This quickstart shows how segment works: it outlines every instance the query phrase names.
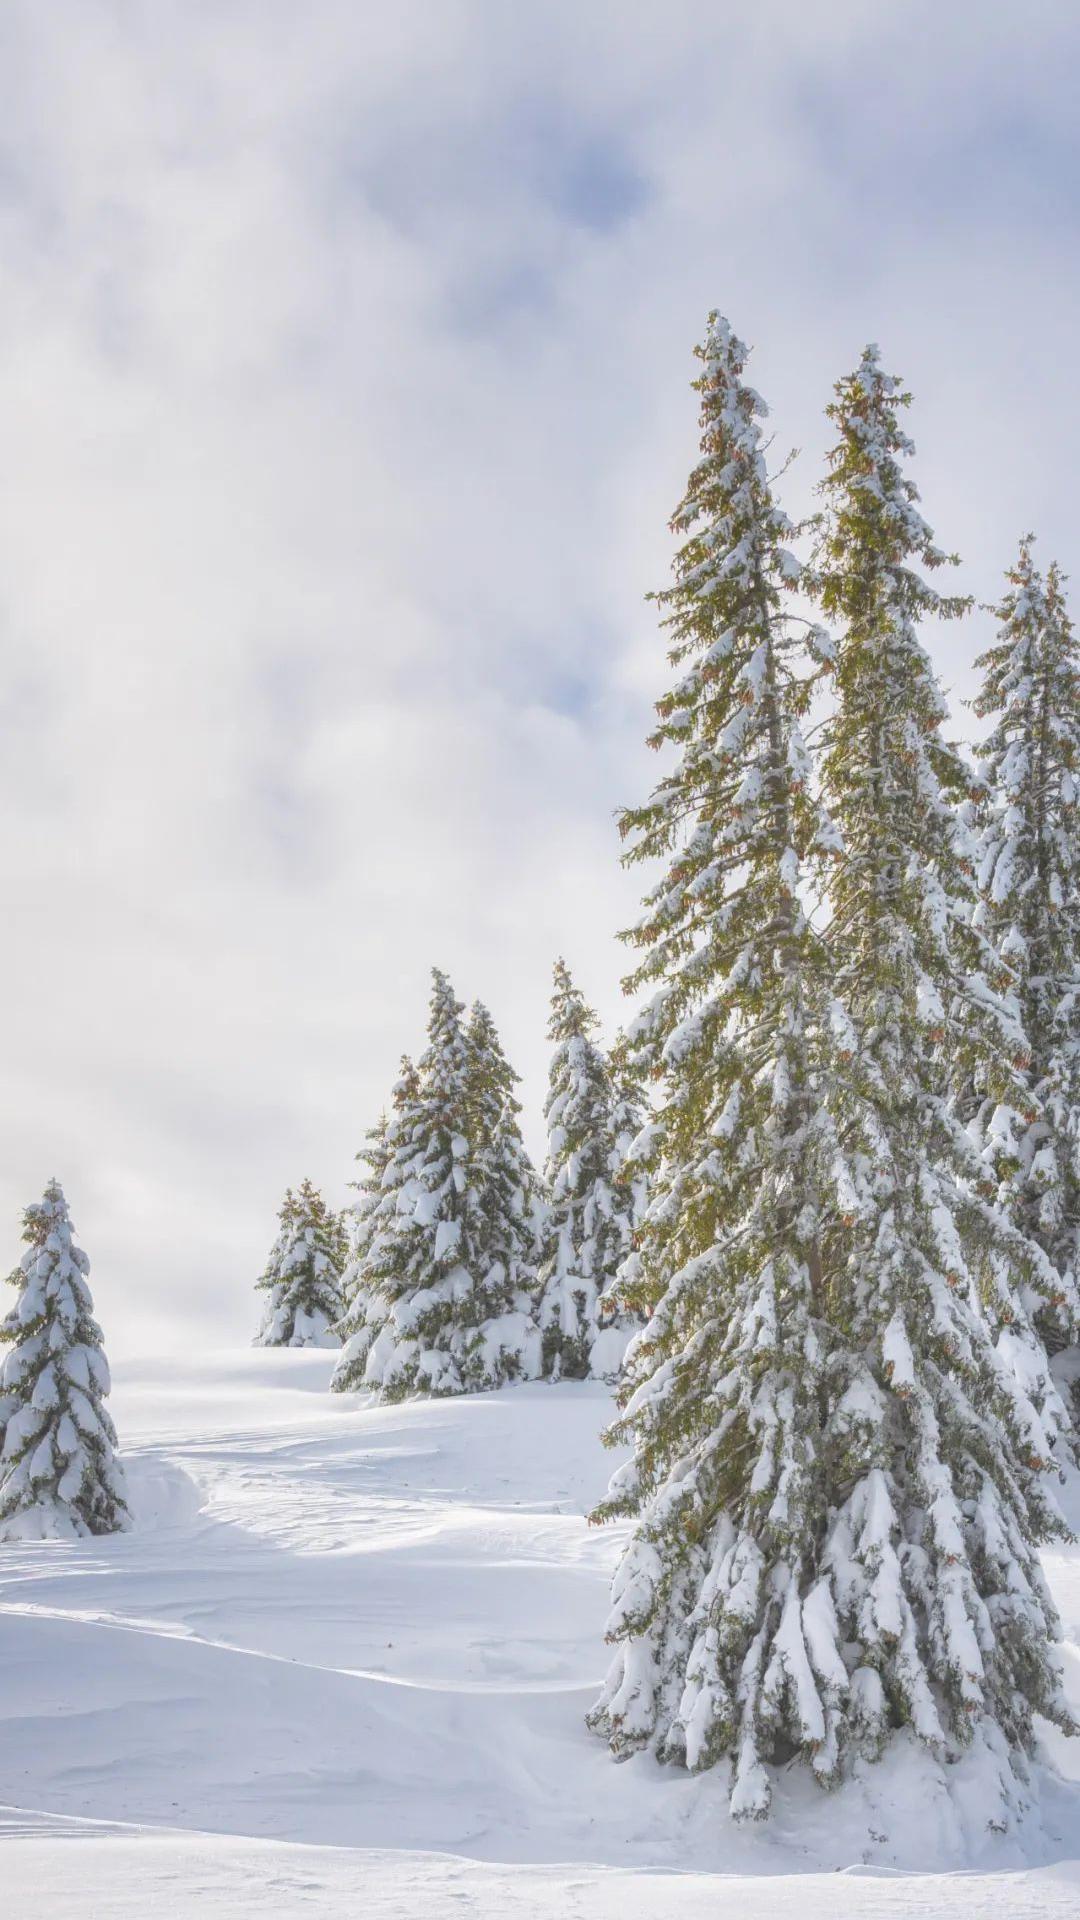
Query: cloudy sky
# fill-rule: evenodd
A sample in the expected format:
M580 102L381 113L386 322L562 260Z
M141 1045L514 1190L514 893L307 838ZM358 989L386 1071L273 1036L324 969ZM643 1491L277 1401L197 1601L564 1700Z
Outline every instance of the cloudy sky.
M713 304L756 346L752 376L771 403L779 450L802 449L785 498L798 512L820 474L829 388L872 337L913 388L918 481L940 540L964 556L960 587L989 599L1022 530L1080 575L1076 509L1080 14L1057 0L825 0L784 3L421 0L7 0L0 13L0 764L2 847L0 1224L14 1262L20 1209L54 1171L67 1185L112 1351L250 1337L258 1273L283 1187L310 1172L338 1202L402 1050L420 1044L432 961L490 1004L525 1080L531 1141L538 1150L550 960L561 950L611 1023L622 1013L615 929L634 914L635 883L618 869L614 807L641 796L656 770L642 743L665 663L645 593L666 579L669 516L696 448L691 349ZM944 630L937 657L960 710L986 619Z

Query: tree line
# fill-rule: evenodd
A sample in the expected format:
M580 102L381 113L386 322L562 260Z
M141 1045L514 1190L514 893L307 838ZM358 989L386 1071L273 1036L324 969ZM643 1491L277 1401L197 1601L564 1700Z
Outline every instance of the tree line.
M617 1051L610 1056L596 1038L597 1020L561 959L556 964L549 1036L554 1043L545 1113L549 1154L541 1178L522 1141L517 1083L488 1008L477 1000L468 1017L444 972L434 970L426 1049L416 1065L405 1055L387 1108L366 1140L357 1200L341 1221L308 1182L281 1208L281 1229L259 1286L269 1297L258 1341L268 1345L342 1345L331 1383L336 1391L366 1388L388 1399L489 1390L516 1379L615 1379L639 1316L618 1298L617 1279L644 1204L644 1176L628 1166L629 1150L645 1119L642 1095Z

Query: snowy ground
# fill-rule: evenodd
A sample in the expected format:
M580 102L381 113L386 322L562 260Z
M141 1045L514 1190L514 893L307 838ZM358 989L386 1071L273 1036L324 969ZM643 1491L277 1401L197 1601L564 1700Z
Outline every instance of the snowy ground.
M139 1530L105 1542L0 1548L0 1878L5 1910L59 1920L246 1916L398 1915L565 1916L571 1920L692 1920L724 1910L740 1917L1076 1915L1080 1902L1080 1742L1053 1744L1027 1826L1003 1838L987 1834L977 1787L946 1792L920 1757L901 1751L840 1802L792 1779L767 1831L733 1831L716 1776L693 1781L642 1758L617 1768L581 1723L606 1659L600 1636L617 1536L582 1521L612 1466L596 1440L607 1398L590 1387L523 1388L460 1402L377 1409L326 1394L332 1355L255 1352L121 1371L113 1403L133 1487ZM1069 1635L1070 1682L1080 1705L1080 1550L1048 1559Z

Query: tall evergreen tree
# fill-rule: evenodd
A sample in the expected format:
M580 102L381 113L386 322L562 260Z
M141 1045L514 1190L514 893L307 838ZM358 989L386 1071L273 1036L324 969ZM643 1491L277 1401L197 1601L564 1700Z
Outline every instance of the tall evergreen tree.
M505 1264L488 1256L482 1182L469 1132L473 1089L471 1052L461 1017L463 1011L445 975L435 969L427 1047L420 1063L419 1083L383 1178L394 1207L373 1240L364 1271L371 1290L364 1382L392 1400L417 1392L444 1395L493 1388L521 1375L527 1368L530 1330Z
M561 958L555 963L550 1038L555 1044L545 1110L548 1132L547 1178L549 1206L540 1276L539 1317L542 1331L544 1373L554 1378L615 1377L640 1316L623 1311L607 1291L614 1288L619 1267L631 1250L635 1205L635 1189L624 1179L615 1110L615 1092L608 1060L593 1036L598 1023Z
M1041 1256L980 1191L981 1163L949 1100L950 1073L978 1082L997 1106L1023 1106L1026 1045L1015 1001L994 991L996 956L973 922L971 845L954 803L968 785L964 764L943 736L944 702L917 632L921 618L961 614L967 603L939 596L924 575L943 566L903 463L913 450L899 423L909 399L868 347L855 374L840 382L828 414L838 433L824 485L826 516L816 564L821 607L838 631L838 709L827 730L823 787L845 847L831 884L831 1025L835 1063L826 1083L839 1203L822 1225L822 1271L831 1322L842 1335L829 1358L831 1495L821 1556L847 1671L836 1675L848 1747L873 1756L898 1727L909 1726L933 1753L954 1757L974 1744L996 1774L1003 1809L1011 1802L1036 1712L1067 1726L1054 1643L1058 1629L1037 1550L1064 1530L1046 1483L1050 1444L1045 1422L995 1345L996 1284L1040 1269Z
M256 1344L269 1347L333 1347L340 1343L335 1327L343 1312L341 1278L345 1255L341 1223L306 1177L296 1194L288 1191L279 1214L279 1231L264 1272L256 1286L269 1294Z
M983 1093L973 1128L993 1171L1001 1203L1046 1253L1055 1270L1055 1284L1031 1303L1043 1330L1056 1347L1075 1337L1080 1226L1080 652L1067 614L1062 577L1054 566L1044 582L1035 566L1030 535L1022 543L997 614L1000 626L994 645L977 661L985 676L974 710L995 724L976 750L984 785L981 813L978 924L1014 981L1030 1055L1022 1111L998 1106Z
M801 901L801 865L812 848L835 846L835 834L808 794L808 759L799 724L807 703L825 636L798 623L790 607L800 568L786 545L794 530L774 499L761 438L765 405L743 378L746 350L722 317L712 314L700 357L701 457L671 525L679 538L674 584L661 595L678 681L660 702L652 745L675 755L649 802L622 817L630 861L664 862L640 923L627 937L644 955L627 985L653 994L629 1033L635 1057L661 1089L647 1156L653 1178L637 1251L622 1267L621 1290L650 1319L628 1352L618 1418L606 1438L634 1446L596 1517L631 1515L635 1526L615 1580L608 1636L618 1651L590 1722L620 1755L647 1745L661 1758L699 1769L729 1759L732 1812L760 1817L769 1805L768 1763L800 1750L823 1782L837 1777L849 1683L823 1551L823 1519L834 1493L823 1420L831 1349L818 1250L828 1158L811 1073L812 1020L823 964Z
M0 1375L0 1539L19 1540L83 1537L125 1531L130 1524L124 1473L116 1452L116 1433L104 1403L110 1389L110 1375L88 1285L89 1261L77 1244L62 1188L52 1180L41 1201L29 1205L24 1215L25 1254L10 1279L20 1297L0 1326L0 1338L9 1344Z
M739 1818L768 1812L772 1765L799 1755L826 1785L905 1727L942 1757L978 1742L1008 1805L1037 1712L1068 1725L1052 1643L1057 1629L1036 1549L1062 1529L1046 1487L1047 1429L995 1345L981 1294L988 1265L1024 1266L1030 1247L979 1191L980 1159L948 1100L949 1065L960 1058L1002 1103L1016 1096L1024 1042L1016 1011L988 984L986 944L971 923L971 871L953 800L965 787L962 764L942 737L943 704L916 633L919 616L962 609L937 597L912 563L942 564L899 463L909 450L895 411L905 401L869 352L830 410L838 429L815 585L839 628L839 709L828 731L825 790L844 841L830 884L832 919L828 971L804 916L800 859L839 850L832 825L809 803L799 726L809 679L784 611L784 588L798 577L764 468L758 398L742 381L744 350L715 316L702 353L702 458L673 524L685 537L665 604L683 677L661 706L656 742L676 749L677 765L645 808L626 814L632 857L668 861L633 939L647 950L631 985L658 987L632 1033L663 1084L653 1135L654 1188L627 1287L654 1314L632 1348L614 1437L636 1449L599 1513L635 1516L608 1631L620 1650L591 1720L621 1752L643 1745L694 1768L730 1759L730 1807Z

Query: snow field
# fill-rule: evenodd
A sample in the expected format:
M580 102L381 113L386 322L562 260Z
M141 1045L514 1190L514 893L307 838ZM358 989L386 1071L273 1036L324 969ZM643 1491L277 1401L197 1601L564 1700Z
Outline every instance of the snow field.
M920 1756L902 1746L840 1801L794 1775L782 1784L768 1828L734 1829L717 1775L692 1779L640 1757L619 1767L582 1725L608 1658L600 1636L620 1533L583 1524L613 1465L596 1438L610 1402L599 1385L525 1386L457 1401L379 1407L326 1392L333 1354L258 1350L199 1362L121 1368L113 1397L137 1529L126 1536L0 1547L0 1883L41 1916L117 1920L129 1914L292 1915L340 1914L346 1900L372 1914L556 1915L689 1920L724 1909L740 1915L1070 1915L1080 1909L1080 1756L1056 1738L1035 1809L1022 1832L995 1838L980 1829L978 1782L962 1774L949 1794ZM1066 1623L1071 1693L1080 1703L1080 1556L1071 1548L1046 1557Z

